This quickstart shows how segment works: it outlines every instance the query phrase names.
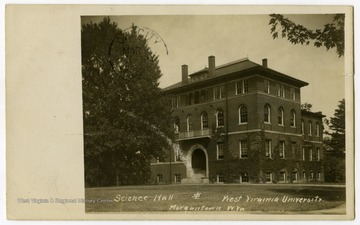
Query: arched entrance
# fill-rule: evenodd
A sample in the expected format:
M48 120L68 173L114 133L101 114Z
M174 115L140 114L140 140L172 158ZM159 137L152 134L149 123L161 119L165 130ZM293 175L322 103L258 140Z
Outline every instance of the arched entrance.
M187 170L187 179L192 182L197 183L208 183L208 157L206 149L201 145L197 144L192 146L189 150L187 154L187 159L188 163Z
M192 156L191 160L192 164L191 164L194 171L194 173L204 173L205 176L206 174L206 156L204 152L200 149L195 149L192 154Z

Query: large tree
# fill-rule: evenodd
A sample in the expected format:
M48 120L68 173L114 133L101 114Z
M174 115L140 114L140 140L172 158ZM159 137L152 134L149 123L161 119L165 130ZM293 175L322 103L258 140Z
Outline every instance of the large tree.
M331 119L327 122L331 131L325 132L330 136L324 140L324 144L326 149L325 174L325 180L329 182L345 182L345 154L346 150L345 137L345 99L339 101L338 107L335 111L334 116L329 118Z
M171 107L168 98L162 94L158 86L161 73L158 63L158 56L154 55L148 46L145 37L138 34L137 29L134 25L126 31L120 30L117 25L108 18L104 18L100 23L93 23L83 24L81 32L82 56L82 67L84 135L85 177L87 185L143 184L148 181L150 172L149 167L150 159L164 156L164 150L170 149L170 142L172 133L171 126Z
M344 26L345 14L335 14L331 23L324 24L324 28L312 30L300 24L296 24L296 23L280 14L271 14L270 17L269 25L271 25L271 32L274 39L279 37L280 32L282 38L287 38L290 43L295 44L304 44L309 45L312 41L315 47L319 47L324 46L328 50L332 48L336 48L337 53L339 57L344 56Z

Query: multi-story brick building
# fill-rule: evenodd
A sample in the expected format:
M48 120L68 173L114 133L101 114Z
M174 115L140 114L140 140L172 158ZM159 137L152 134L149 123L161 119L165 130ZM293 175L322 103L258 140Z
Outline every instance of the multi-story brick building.
M163 162L155 161L151 163L152 183L222 183L267 183L324 182L322 135L322 120L323 116L321 112L316 113L301 110L301 87L309 84L268 68L267 59L263 59L262 65L252 62L246 58L220 66L215 67L215 56L209 56L209 67L189 75L187 65L182 65L182 81L164 89L163 93L171 95L173 110L175 138L177 145L168 154Z

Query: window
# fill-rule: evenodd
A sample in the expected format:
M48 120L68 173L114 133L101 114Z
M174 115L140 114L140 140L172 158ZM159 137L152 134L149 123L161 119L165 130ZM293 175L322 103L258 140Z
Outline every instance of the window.
M185 105L189 106L193 104L193 93L188 93L187 96L187 104Z
M317 148L317 161L320 161L321 159L321 153L320 148Z
M279 182L285 182L286 180L286 172L285 171L281 171L280 174L279 178Z
M281 84L280 87L280 97L285 98L285 89L284 85Z
M302 151L302 160L305 161L305 148L303 146Z
M266 104L264 107L264 122L266 123L270 123L270 115L271 111L270 110L270 106Z
M292 127L296 127L296 114L294 110L291 111L290 126Z
M220 160L224 159L224 154L223 143L219 143L218 145L217 143L217 159Z
M194 103L196 104L200 103L200 93L201 92L197 91L194 93Z
M240 158L244 158L248 157L248 151L247 140L241 140L239 143L240 155L239 153L240 157Z
M310 120L308 123L308 135L311 136L312 136L312 123Z
M272 156L272 146L271 141L272 140L268 139L266 140L265 141L265 154L266 158L271 158Z
M178 108L179 107L180 97L181 96L176 96L171 99L172 103L172 107L174 108Z
M284 125L284 116L283 118L284 114L284 110L280 107L278 110L278 125Z
M174 131L175 133L179 133L180 131L180 121L179 117L175 117L174 122Z
M316 128L315 133L316 137L319 137L320 135L320 126L318 122L316 124Z
M189 115L187 117L187 129L188 133L189 131L193 131L193 126L192 117L193 116Z
M313 151L311 148L309 151L309 161L312 161L313 159Z
M216 100L221 99L225 97L225 89L224 85L220 85L222 86L218 86L213 88L213 92L214 100Z
M248 93L248 82L247 80L244 80L236 82L236 95Z
M157 183L162 183L163 182L163 178L162 174L157 174Z
M293 182L297 182L298 180L298 172L297 171L293 171L292 176L292 180Z
M208 127L208 116L206 112L203 112L201 115L201 128L203 129L207 129Z
M222 174L217 174L217 182L219 183L224 182L224 175Z
M206 100L207 90L201 90L200 93L200 103L204 103Z
M314 180L314 173L312 172L310 172L310 181Z
M240 124L247 123L247 110L246 106L242 105L241 107L240 105L239 112L239 120Z
M321 173L319 171L317 174L316 180L317 178L317 181L321 181Z
M284 141L280 141L279 144L279 157L281 158L285 158L285 142Z
M280 95L280 84L277 83L276 86L276 95L280 97L281 93Z
M272 173L270 172L266 172L265 176L266 180L266 183L272 183Z
M264 91L264 92L270 94L270 81L265 79L264 82L264 88L265 86Z
M302 174L303 174L303 179L305 182L307 178L306 173L304 170Z
M175 183L181 183L181 175L179 174L175 174Z
M295 101L296 99L295 88L290 88L290 96L291 100Z
M217 123L217 127L221 127L224 126L224 115L222 110L220 108L217 112L216 117L217 117L216 119Z
M246 172L242 173L240 175L240 183L248 183L249 181L248 173Z
M301 134L304 135L305 131L304 121L302 119L301 124Z

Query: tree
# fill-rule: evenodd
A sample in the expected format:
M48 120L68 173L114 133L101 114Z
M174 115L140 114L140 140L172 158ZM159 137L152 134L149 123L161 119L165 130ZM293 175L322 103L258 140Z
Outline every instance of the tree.
M324 46L328 50L332 48L336 48L337 53L339 57L344 56L344 26L345 14L336 14L333 18L333 22L331 23L325 24L323 29L312 30L305 27L292 21L280 14L271 14L270 17L269 25L271 25L271 32L274 39L279 37L278 24L280 27L281 37L284 38L286 37L292 44L304 44L309 45L312 41L315 47L319 47Z
M346 151L345 144L345 99L339 101L338 107L335 111L333 118L332 116L328 122L329 128L333 131L331 132L327 131L326 134L330 135L330 137L324 139L324 144L326 152L325 168L325 180L328 182L345 182L345 149Z
M305 110L306 111L311 112L312 106L312 104L306 102L302 104L301 105L301 110Z
M142 184L148 181L150 174L150 169L149 165L151 158L162 158L165 150L169 150L173 132L171 128L171 105L168 97L164 96L158 86L161 73L158 63L158 57L152 53L144 36L138 34L136 26L132 26L128 33L119 29L116 23L111 22L109 18L104 18L99 24L95 23L83 24L81 32L82 56L82 71L84 134L85 177L87 185Z

